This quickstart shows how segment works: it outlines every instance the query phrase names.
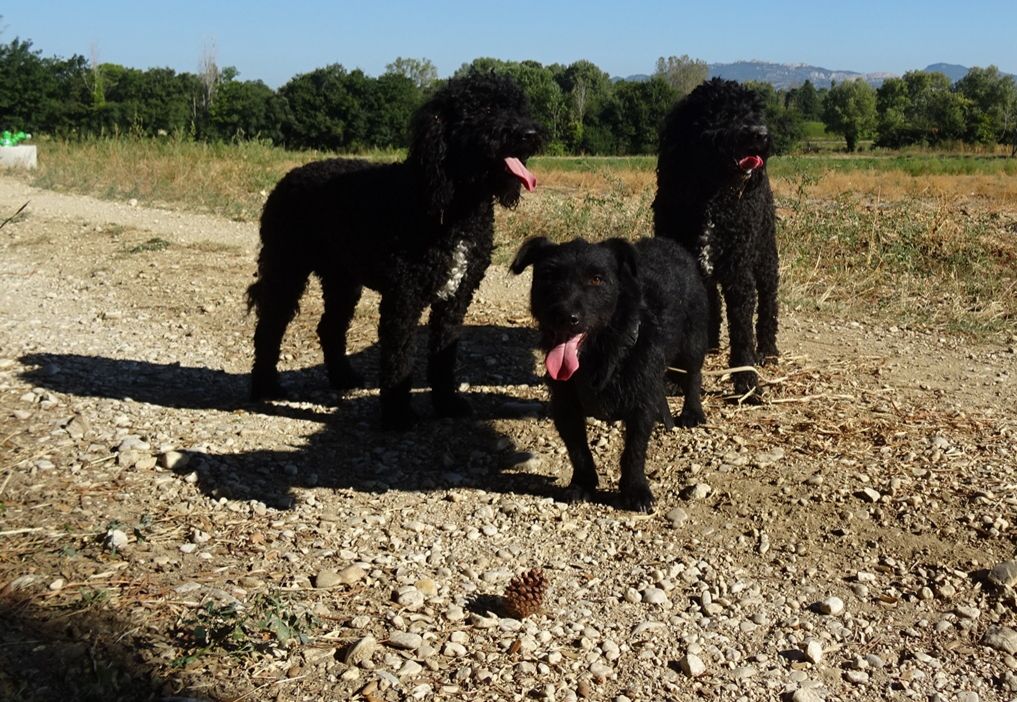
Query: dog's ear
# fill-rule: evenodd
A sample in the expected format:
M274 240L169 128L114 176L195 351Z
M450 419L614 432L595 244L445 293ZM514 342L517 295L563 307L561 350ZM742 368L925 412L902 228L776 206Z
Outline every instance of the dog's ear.
M540 236L530 238L522 244L510 266L510 270L516 275L520 274L528 267L538 262L550 249L556 247L546 237Z
M436 105L424 105L415 116L411 130L411 140L407 161L417 169L422 181L424 203L429 215L438 219L442 218L444 210L448 208L454 196L454 184L447 171L447 145L444 120Z
M628 240L621 238L610 238L601 243L612 251L618 264L619 273L623 275L627 275L633 279L638 278L638 270L636 260L636 251L634 246Z

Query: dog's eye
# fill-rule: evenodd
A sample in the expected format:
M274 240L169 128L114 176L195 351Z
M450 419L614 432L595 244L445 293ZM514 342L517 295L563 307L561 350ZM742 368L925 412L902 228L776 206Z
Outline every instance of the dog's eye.
M604 280L602 275L598 274L593 274L589 279L589 284L592 286L599 286L603 284Z

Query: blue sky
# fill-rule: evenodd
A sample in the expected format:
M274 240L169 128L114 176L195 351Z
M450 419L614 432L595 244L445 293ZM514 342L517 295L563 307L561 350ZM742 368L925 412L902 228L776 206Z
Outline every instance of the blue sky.
M936 62L984 66L994 64L1009 72L1017 72L1017 0L961 2L873 0L831 3L783 0L671 2L651 0L564 2L497 2L437 0L250 1L224 0L170 2L25 0L3 7L0 40L28 39L46 56L92 55L93 47L100 61L140 68L168 66L180 71L196 72L204 47L214 45L218 65L238 67L241 79L261 79L275 88L294 75L336 62L377 76L395 56L431 58L443 77L477 56L567 64L585 57L616 77L651 72L658 56L686 54L712 63L754 59L786 63L806 63L832 69L900 73Z

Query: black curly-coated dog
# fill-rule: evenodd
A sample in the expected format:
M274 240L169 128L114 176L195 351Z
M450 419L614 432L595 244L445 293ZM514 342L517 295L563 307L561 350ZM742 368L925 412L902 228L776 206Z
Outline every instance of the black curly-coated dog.
M427 374L437 415L458 416L470 413L469 403L456 392L455 367L461 326L466 310L489 264L493 246L494 200L509 208L518 203L521 185L532 191L537 181L523 163L540 145L539 127L530 114L527 97L510 77L474 72L448 81L413 116L409 152L405 162L380 165L361 160L335 159L307 164L288 173L269 195L261 217L261 248L256 282L248 289L249 304L257 311L251 391L254 399L282 397L277 369L281 341L312 272L321 280L325 309L317 328L331 385L339 391L362 384L346 357L346 335L364 285L381 293L379 328L382 422L388 428L408 428L417 420L410 398L415 330L424 309L430 305L430 344Z
M658 189L653 205L656 236L674 239L695 256L705 277L710 301L710 347L719 348L721 304L717 288L719 283L726 307L731 348L729 361L732 367L760 365L776 357L778 271L774 203L765 164L773 145L763 118L764 103L757 93L735 82L715 78L697 87L670 111L661 134L657 169ZM736 393L744 396L757 387L755 372L741 372L733 375ZM753 318L758 303L754 345Z
M665 374L669 365L685 370L680 376L685 398L678 422L682 426L696 426L705 420L701 399L701 369L707 346L706 293L693 258L678 245L663 239L643 239L634 245L620 238L593 244L581 239L558 246L541 237L524 242L510 267L517 275L532 265L531 310L540 330L551 398L551 414L574 467L570 486L584 494L594 493L599 480L587 438L586 417L625 421L625 443L621 459L620 491L624 507L649 512L654 500L644 472L647 445L653 426L659 421L669 428L675 426L666 401Z

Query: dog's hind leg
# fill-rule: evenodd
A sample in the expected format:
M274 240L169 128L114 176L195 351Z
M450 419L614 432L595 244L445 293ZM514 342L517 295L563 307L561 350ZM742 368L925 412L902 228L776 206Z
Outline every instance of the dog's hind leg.
M623 507L634 511L645 512L652 512L653 496L645 475L645 461L647 447L654 422L651 414L644 412L636 412L625 420L625 442L621 459L621 470L620 489Z
M298 310L300 298L305 288L310 271L282 270L264 265L265 251L261 256L259 280L249 287L248 294L250 305L256 309L258 319L254 336L254 360L251 377L251 397L255 400L283 398L285 394L280 384L277 367L282 339L288 325Z
M776 342L778 323L778 302L777 298L779 273L778 259L775 241L772 236L767 239L764 250L757 265L756 278L758 294L758 314L756 328L758 362L762 364L775 360L779 354Z
M324 312L316 329L320 341L331 386L338 391L363 386L363 377L354 371L346 354L346 339L349 327L362 292L362 287L346 279L340 279L338 275L321 275L321 279L324 307Z

